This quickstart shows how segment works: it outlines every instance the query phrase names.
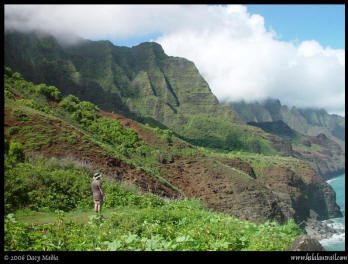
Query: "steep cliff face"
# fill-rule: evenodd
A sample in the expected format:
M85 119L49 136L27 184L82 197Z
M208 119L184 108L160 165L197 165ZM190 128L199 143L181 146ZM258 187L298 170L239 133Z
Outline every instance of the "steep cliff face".
M344 150L336 141L329 139L326 135L321 133L316 136L307 136L293 130L281 120L276 121L262 122L248 122L248 124L258 127L271 134L277 135L289 143L291 147L288 152L290 156L296 157L300 159L308 161L316 171L320 175L325 179L328 179L340 173L344 172L345 166L345 155Z
M319 175L326 179L336 176L345 171L345 118L335 115L329 115L324 109L298 109L294 107L290 109L286 106L281 104L279 100L268 99L262 102L249 103L239 102L229 104L239 115L246 122L251 125L259 127L267 132L278 136L292 144L292 149L290 155L309 162Z
M199 159L183 160L177 160L172 164L167 164L164 170L173 172L176 176L168 179L188 196L202 199L207 206L214 210L237 216L238 218L258 222L270 220L284 223L290 219L294 219L298 224L309 219L323 220L329 218L342 216L335 199L335 192L322 178L318 176L308 163L291 158L279 158L277 162L273 164L267 161L256 160L252 157L229 158L214 158L200 157Z
M321 133L323 133L330 137L335 138L344 143L345 139L345 118L333 114L329 114L323 109L304 109L293 107L291 109L284 105L283 106L279 100L269 99L262 102L249 103L241 102L228 103L239 115L245 122L266 122L282 120L292 129L305 135L312 136L316 136Z
M317 176L314 170L304 163L302 163L300 170L294 168L290 169L290 168L274 166L265 168L259 170L260 176L256 178L275 193L279 200L279 206L287 219L294 218L299 223L309 218L313 218L318 220L322 220L334 217L341 217L342 215L335 201L335 192L324 180Z
M82 40L74 46L62 46L53 37L34 34L9 33L5 35L5 64L18 71L27 79L36 83L43 82L56 85L65 94L74 93L82 99L92 99L107 110L122 110L126 113L132 112L141 116L150 116L168 126L173 124L174 120L185 122L185 114L208 113L213 116L219 116L222 112L229 121L244 123L232 109L220 105L206 82L201 76L193 63L183 58L171 57L167 56L159 44L152 42L144 43L131 48L114 46L110 41L94 41ZM120 108L120 102L124 108Z

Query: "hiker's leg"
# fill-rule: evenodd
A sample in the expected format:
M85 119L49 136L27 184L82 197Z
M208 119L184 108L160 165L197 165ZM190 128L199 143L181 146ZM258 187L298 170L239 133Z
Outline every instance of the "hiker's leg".
M95 202L94 207L95 212L98 212L98 204L96 203Z

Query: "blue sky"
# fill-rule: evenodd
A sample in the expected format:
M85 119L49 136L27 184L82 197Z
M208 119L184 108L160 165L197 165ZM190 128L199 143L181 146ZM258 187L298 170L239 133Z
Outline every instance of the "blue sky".
M316 40L325 46L329 46L332 48L345 49L345 5L328 5L247 5L248 11L251 13L257 13L261 15L265 18L265 25L268 30L271 27L282 36L279 40L292 41L297 39L301 41L306 40Z
M160 32L153 32L153 33L142 35L129 36L121 38L113 39L109 39L114 45L121 46L125 46L130 47L135 46L141 43L150 41L156 39L162 35L162 33Z

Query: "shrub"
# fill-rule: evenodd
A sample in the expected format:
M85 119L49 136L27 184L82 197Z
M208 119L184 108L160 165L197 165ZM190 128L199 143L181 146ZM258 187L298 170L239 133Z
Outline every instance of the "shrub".
M88 101L82 101L78 104L78 108L83 111L93 112L99 110L99 108L95 105L92 103Z
M80 101L76 96L72 95L68 95L59 102L58 106L62 108L66 111L70 113L72 113L76 111L78 107L76 106L78 105Z
M118 121L103 117L96 120L88 126L88 130L93 133L101 140L107 143L117 145L119 151L124 151L124 149L134 152L139 145L140 147L139 139L137 134L134 130L130 129L126 129L122 127L122 126Z
M80 109L78 109L70 115L71 118L79 123L84 127L88 127L90 125L98 118L99 118L99 114L95 112L82 110Z
M106 194L107 198L104 204L105 208L110 208L122 206L133 206L138 208L157 207L163 206L165 204L163 199L155 195L150 193L146 193L145 195L138 194L131 190L127 190L126 188L121 185L114 183L108 183L104 182L103 185L104 190Z
M44 84L40 84L36 86L35 85L35 89L37 93L44 95L47 99L55 101L59 101L61 98L61 93L56 87L52 86L48 86Z
M8 154L10 158L11 158L13 162L23 162L25 158L24 150L22 144L20 143L14 142L10 142L9 147Z
M57 209L67 211L77 208L92 208L93 202L91 192L91 187L90 169L74 161L64 160L37 158L32 157L31 161L17 164L14 166L7 166L5 172L5 208L7 213L15 210L19 208L28 207L37 210L41 208L48 208L51 212ZM104 204L107 208L122 206L134 206L140 208L155 207L164 206L164 200L152 194L139 195L137 189L128 185L103 180L103 188L107 197ZM13 149L19 149L13 147L19 144L12 143L12 150L6 157L12 155Z
M4 74L8 76L9 77L11 77L13 73L11 68L6 66L4 68Z
M18 80L23 80L23 79L22 75L18 72L16 72L12 74L13 79Z
M17 133L19 131L20 131L21 128L17 126L12 126L14 127L10 127L8 130L8 133L9 135L13 135Z
M5 138L4 139L4 153L7 154L8 154L9 148L9 144L10 144L8 140Z
M19 121L27 121L31 118L22 110L20 109L16 109L12 111L12 113L15 119L17 119Z
M88 200L92 201L90 196L90 180L89 175L81 171L72 169L59 169L51 170L44 165L33 165L29 163L21 163L12 168L8 168L5 172L5 206L8 211L12 211L21 207L28 206L34 209L38 209L42 207L46 207L53 211L57 209L67 211L77 207L79 203L84 203Z
M90 125L96 120L100 118L100 114L98 112L99 108L97 106L90 102L84 101L80 102L80 101L77 97L72 95L69 95L63 99L58 105L58 106L66 111L71 114L70 115L71 119L72 119L80 124L84 127L88 127Z
M7 99L14 100L15 98L15 97L12 92L11 92L7 89L5 89L4 92L4 97Z
M21 104L32 108L46 113L50 113L51 112L49 108L47 106L37 103L35 100L31 99L21 99L17 101Z

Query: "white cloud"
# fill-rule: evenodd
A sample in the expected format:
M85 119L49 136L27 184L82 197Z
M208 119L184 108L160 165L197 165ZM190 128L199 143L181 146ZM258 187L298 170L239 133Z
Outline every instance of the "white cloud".
M209 83L212 90L218 98L233 101L242 100L249 101L260 100L270 97L280 99L282 103L289 106L325 108L329 112L344 115L345 97L345 51L322 47L316 40L303 41L298 44L277 40L275 32L269 32L265 29L263 16L248 14L246 8L232 10L236 13L240 11L238 23L234 24L234 17L228 27L218 28L212 28L201 32L195 29L166 34L156 40L161 44L168 55L181 56L192 60ZM230 14L227 8L225 13ZM225 17L225 22L229 17Z
M90 5L41 5L29 6L5 5L5 27L25 30L40 29L57 35L68 32L90 39L121 39L137 36L142 36L156 32L161 32L162 36L155 40L161 44L168 55L184 57L194 62L197 67L209 84L211 89L219 99L227 99L233 101L243 99L247 101L259 100L269 97L277 98L289 106L304 107L323 107L329 112L344 115L345 96L345 51L323 46L315 40L308 40L300 42L287 42L278 40L281 33L266 29L264 18L257 14L250 14L245 6L235 5L220 6L212 5Z

